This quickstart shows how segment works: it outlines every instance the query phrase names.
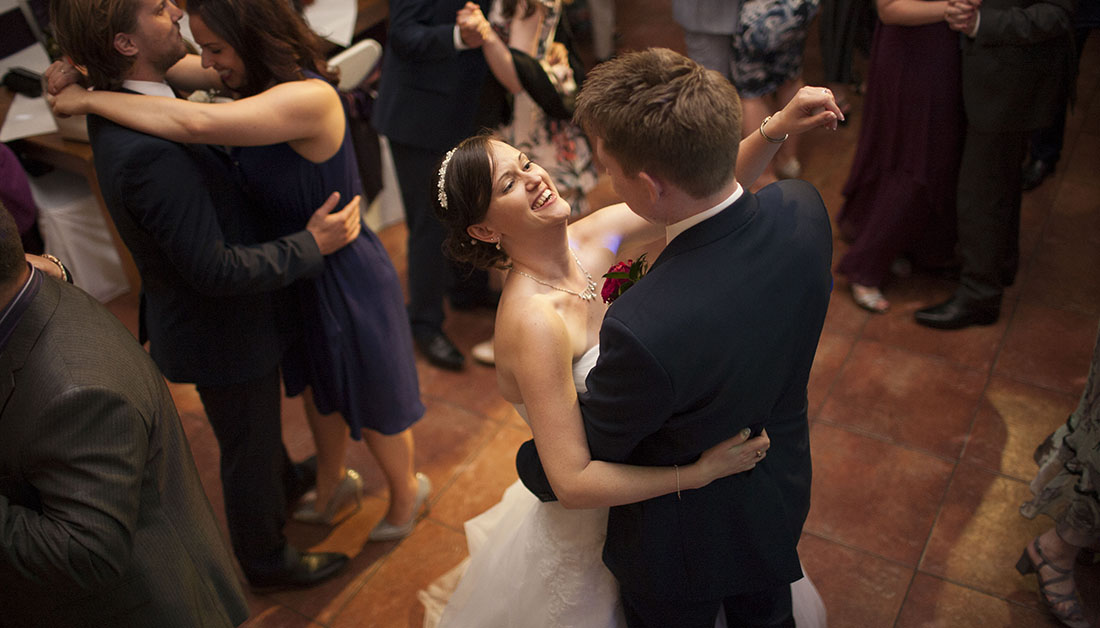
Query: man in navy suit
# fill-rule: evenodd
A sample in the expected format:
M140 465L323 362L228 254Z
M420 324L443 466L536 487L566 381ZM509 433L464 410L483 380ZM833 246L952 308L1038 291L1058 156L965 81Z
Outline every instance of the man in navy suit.
M100 186L113 220L142 275L141 340L149 339L151 356L169 380L195 384L219 444L226 515L233 549L249 582L257 588L308 586L332 576L347 564L347 556L335 553L301 553L288 544L283 532L288 508L315 480L315 468L292 464L282 443L279 363L293 333L278 310L277 292L301 277L315 276L323 270L323 256L341 248L357 236L361 225L357 202L332 215L335 198L316 212L303 231L269 242L257 243L264 208L253 207L241 190L226 153L208 146L179 144L140 133L92 115L87 122ZM167 0L52 0L51 19L60 47L74 62L86 68L94 87L173 97L164 74L186 51L177 25L183 11ZM52 92L64 87L72 66L58 62L47 72Z
M435 176L445 151L476 131L481 92L489 69L480 50L481 38L475 29L459 27L456 20L459 10L481 7L487 12L490 0L479 0L478 5L462 0L391 0L388 38L383 59L382 77L373 117L374 126L388 138L405 209L408 234L409 317L416 346L435 366L455 370L463 368L464 357L442 330L444 294L449 290L452 306L471 306L488 301L484 273L461 269L445 259L442 252L443 228L434 215Z
M793 626L790 584L802 576L796 548L809 507L811 475L806 385L831 294L831 232L829 218L817 190L802 180L775 183L752 195L734 177L740 137L740 104L735 88L719 75L670 50L652 49L615 58L591 72L578 98L575 118L590 136L619 196L639 215L667 228L667 245L645 277L610 305L600 332L600 356L579 398L592 459L655 466L683 465L696 460L702 451L748 427L767 430L772 446L754 470L717 480L709 485L611 509L603 558L618 582L630 627L712 628L722 606L731 626ZM517 461L522 479L541 499L546 492L533 447L526 442ZM784 112L772 127L766 119L754 141L777 144L787 138L782 129L794 131ZM818 108L822 122L835 121L835 104L823 89L829 113Z

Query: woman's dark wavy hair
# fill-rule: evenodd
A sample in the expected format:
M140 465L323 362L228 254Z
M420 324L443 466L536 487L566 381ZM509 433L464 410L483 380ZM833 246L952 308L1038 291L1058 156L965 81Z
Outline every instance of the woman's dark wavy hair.
M493 244L472 239L466 228L485 219L492 195L492 161L490 155L490 142L497 139L487 133L465 139L456 146L446 168L443 187L447 202L446 209L437 201L434 208L437 216L444 226L445 233L443 247L445 255L460 262L468 263L477 268L508 267L507 255ZM433 178L433 197L438 197L438 176Z
M187 12L199 15L210 29L236 51L244 63L246 76L240 92L244 96L251 96L263 91L272 84L304 79L303 69L313 70L335 85L339 74L329 70L325 59L320 52L320 40L287 0L187 0Z

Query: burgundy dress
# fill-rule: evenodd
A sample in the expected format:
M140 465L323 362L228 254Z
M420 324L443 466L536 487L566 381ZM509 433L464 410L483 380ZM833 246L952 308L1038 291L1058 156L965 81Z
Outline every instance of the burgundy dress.
M841 235L852 244L836 268L851 282L869 286L882 286L894 258L907 255L916 265L936 266L952 260L955 241L955 206L957 179L965 125L961 94L959 35L942 22L923 26L896 26L877 23L868 70L868 83L857 150L843 194L847 198L838 218Z

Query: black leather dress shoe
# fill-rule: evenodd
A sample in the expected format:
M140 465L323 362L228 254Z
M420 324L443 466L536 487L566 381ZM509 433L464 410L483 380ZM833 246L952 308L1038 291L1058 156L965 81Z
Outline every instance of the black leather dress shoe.
M464 356L450 340L441 332L436 332L414 336L414 342L419 351L423 354L431 364L441 368L458 371L463 368L465 360Z
M973 302L954 296L946 302L916 311L914 317L917 323L928 327L940 329L960 329L975 325L993 325L999 318L999 306L982 306Z
M284 589L309 587L320 583L336 575L348 564L349 558L346 554L331 552L299 553L296 562L277 570L271 571L246 573L246 577L253 590L260 591L271 591Z
M1043 160L1029 160L1023 167L1022 183L1021 187L1023 191L1031 190L1039 186L1054 170L1054 164Z

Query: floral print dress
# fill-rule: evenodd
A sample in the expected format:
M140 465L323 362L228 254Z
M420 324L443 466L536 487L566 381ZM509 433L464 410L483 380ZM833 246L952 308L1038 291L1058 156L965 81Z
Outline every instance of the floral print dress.
M519 93L514 98L512 122L496 130L498 137L521 151L550 174L558 189L559 195L569 203L574 217L588 213L587 193L595 187L598 181L598 173L593 163L591 148L581 129L568 120L553 119L546 115L527 93ZM546 59L562 14L562 0L530 0L541 5L542 22L535 57L540 60ZM500 1L496 0L488 18L504 41L509 41L510 23L500 14ZM517 12L523 10L522 3Z
M1021 507L1022 514L1029 519L1044 513L1057 521L1057 534L1067 542L1078 547L1093 547L1100 542L1100 331L1098 333L1086 386L1076 410L1067 421L1043 442L1035 452L1035 459L1040 468L1030 487L1035 497Z

